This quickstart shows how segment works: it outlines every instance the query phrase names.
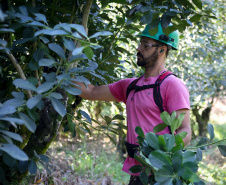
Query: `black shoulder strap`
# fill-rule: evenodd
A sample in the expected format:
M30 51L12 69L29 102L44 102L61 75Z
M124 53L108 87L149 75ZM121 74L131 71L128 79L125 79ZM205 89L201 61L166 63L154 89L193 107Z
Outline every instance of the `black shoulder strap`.
M126 95L126 100L128 98L129 94L131 91L131 90L135 89L133 88L136 84L143 76L144 75L141 76L138 78L132 81L127 88Z
M162 112L164 111L163 107L163 103L160 91L160 86L161 84L164 80L165 79L169 76L172 75L177 76L170 71L167 71L165 72L159 76L159 77L156 81L155 83L156 85L153 90L153 94L154 100L157 106L159 107L161 113Z

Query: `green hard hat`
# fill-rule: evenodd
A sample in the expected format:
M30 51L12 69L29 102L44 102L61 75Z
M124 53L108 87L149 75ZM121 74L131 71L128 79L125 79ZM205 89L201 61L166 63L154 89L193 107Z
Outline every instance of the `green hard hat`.
M179 49L178 48L179 40L179 34L178 30L174 31L167 36L163 33L161 23L158 26L158 32L154 35L150 35L149 29L150 25L149 24L147 25L146 26L142 33L138 35L141 36L148 37L161 42L166 44L170 46L175 50Z

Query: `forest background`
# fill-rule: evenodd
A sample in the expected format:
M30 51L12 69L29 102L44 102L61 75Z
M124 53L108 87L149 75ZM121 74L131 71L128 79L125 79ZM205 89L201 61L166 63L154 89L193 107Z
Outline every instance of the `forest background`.
M225 12L225 2L221 1L204 1L196 0L172 1L108 0L97 1L89 0L85 1L59 0L46 1L36 0L29 1L17 0L12 1L2 0L0 14L0 31L1 35L0 44L0 85L1 89L0 94L0 170L1 174L0 181L4 183L27 184L39 181L57 184L64 183L100 183L126 184L129 177L120 170L125 153L124 143L126 130L125 113L125 105L118 103L85 101L78 97L80 90L73 86L73 80L78 80L86 84L90 82L96 85L108 84L123 78L138 76L142 74L142 70L136 66L136 48L139 41L137 34L143 29L144 25L150 23L154 29L150 31L155 34L158 23L162 23L166 35L178 28L180 35L180 41L179 50L171 52L167 60L167 69L172 71L185 82L189 90L190 94L193 141L207 136L207 126L209 122L213 123L218 133L217 139L223 139L225 135L225 119L219 119L225 112L225 107L221 106L210 118L213 107L217 101L225 103ZM204 180L218 184L225 184L225 162L212 147L206 159L213 159L213 163L208 160L208 164L199 171ZM37 168L40 168L42 173L38 173ZM168 27L170 21L173 25Z

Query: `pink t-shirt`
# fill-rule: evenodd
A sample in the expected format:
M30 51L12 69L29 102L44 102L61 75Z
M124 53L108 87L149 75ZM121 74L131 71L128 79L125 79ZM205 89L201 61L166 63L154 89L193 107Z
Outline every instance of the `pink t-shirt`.
M130 78L121 80L109 85L110 93L116 98L118 102L123 102L126 104L127 116L127 124L128 128L127 135L127 142L133 144L137 144L137 135L135 131L136 126L140 126L145 133L152 131L155 126L163 122L160 117L160 111L157 105L155 104L153 96L153 88L148 89L144 90L134 93L135 90L132 90L126 101L126 92L128 85L137 78ZM160 92L162 97L164 110L170 113L174 111L186 108L186 109L190 109L189 97L189 93L186 87L180 79L172 75L164 80L160 86ZM130 174L129 170L132 166L140 164L133 158L127 157L124 163L122 170L123 171ZM159 76L147 78L143 77L138 81L136 85L141 86L150 84L154 84ZM159 135L167 133L170 133L168 127L166 129L158 133ZM138 173L131 175L139 175Z

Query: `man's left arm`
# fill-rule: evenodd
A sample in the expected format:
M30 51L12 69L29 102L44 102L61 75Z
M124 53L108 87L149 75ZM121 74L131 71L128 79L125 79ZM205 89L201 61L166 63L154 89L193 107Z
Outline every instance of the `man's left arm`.
M177 134L183 131L187 132L187 134L185 138L183 140L185 145L187 145L191 140L191 133L190 118L190 110L188 109L179 109L181 110L177 110L176 113L177 117L180 115L178 114L185 113L184 117L184 121L183 119L181 127L176 130L176 132Z

